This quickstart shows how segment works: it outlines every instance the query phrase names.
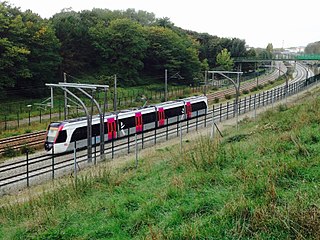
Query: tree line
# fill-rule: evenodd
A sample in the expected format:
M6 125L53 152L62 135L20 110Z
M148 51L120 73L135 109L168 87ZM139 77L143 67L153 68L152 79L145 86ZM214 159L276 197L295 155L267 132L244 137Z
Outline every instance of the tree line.
M194 84L202 78L204 70L216 68L224 68L230 70L236 67L231 58L238 57L256 56L257 52L253 49L247 50L245 41L237 38L226 38L185 30L174 25L169 18L156 18L154 14L145 11L130 9L124 11L103 9L96 9L77 12L66 8L49 19L44 19L29 10L23 11L3 1L0 5L0 91L6 89L36 89L43 86L47 82L59 82L63 72L79 77L88 76L95 79L100 83L108 83L108 76L116 74L120 80L120 84L127 86L151 82L162 81L165 68L173 75L178 72L180 77L170 81L179 84ZM242 71L249 71L253 68L252 64L244 65Z

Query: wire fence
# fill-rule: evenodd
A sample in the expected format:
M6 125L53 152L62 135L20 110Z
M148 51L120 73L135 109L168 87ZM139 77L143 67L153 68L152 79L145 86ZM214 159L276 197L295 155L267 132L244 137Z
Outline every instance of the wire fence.
M317 83L320 79L320 74L313 77L278 87L264 92L239 99L238 105L233 101L222 104L214 105L212 109L201 115L197 112L194 118L181 120L178 116L175 122L171 123L157 128L125 136L105 142L104 158L109 159L113 159L117 156L133 152L169 139L180 136L181 140L183 135L191 131L196 131L202 127L214 126L216 122L220 122L234 117L239 114L244 114L251 110L255 114L256 109L269 105L295 94ZM101 161L100 157L100 148L96 138L94 138L92 156L88 156L84 149L78 149L76 143L70 143L75 145L73 153L55 154L41 154L35 157L31 157L27 151L23 159L8 163L4 163L0 165L0 194L4 194L12 189L20 189L52 179L52 180L68 173L76 174L81 169ZM166 123L169 123L167 118Z

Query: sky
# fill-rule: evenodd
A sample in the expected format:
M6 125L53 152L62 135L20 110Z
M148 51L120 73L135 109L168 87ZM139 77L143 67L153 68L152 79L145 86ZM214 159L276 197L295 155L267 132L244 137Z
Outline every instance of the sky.
M155 13L156 18L168 17L174 25L185 29L203 33L208 33L219 37L238 38L245 40L247 45L251 47L259 47L266 48L267 44L272 42L274 48L285 47L283 48L305 46L309 43L320 41L320 24L318 13L320 4L319 0L305 0L303 1L293 0L192 0L90 0L5 0L13 6L20 7L23 12L28 9L44 18L49 18L63 9L71 7L73 11L90 10L94 8L100 8L114 10L125 10L129 8Z

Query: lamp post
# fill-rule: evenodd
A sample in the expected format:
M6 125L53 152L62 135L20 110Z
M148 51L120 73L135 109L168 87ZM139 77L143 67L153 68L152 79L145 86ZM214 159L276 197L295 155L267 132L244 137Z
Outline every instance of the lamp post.
M69 119L69 116L71 105L67 104L66 107L67 111L66 112L67 116L66 114L66 119Z
M30 125L30 121L31 109L32 105L27 105L27 106L29 110L29 119L28 117L29 121L29 127Z

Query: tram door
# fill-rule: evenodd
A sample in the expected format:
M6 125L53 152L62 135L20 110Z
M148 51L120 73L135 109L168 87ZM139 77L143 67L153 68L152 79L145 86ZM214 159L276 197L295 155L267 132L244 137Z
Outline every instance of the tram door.
M159 127L164 125L165 121L165 113L163 108L159 108L158 111L158 125Z
M107 122L108 137L108 141L109 140L116 138L116 123L114 118L109 118Z
M135 118L136 132L141 132L143 129L142 115L141 112L137 112L139 113L135 113Z
M192 107L190 102L186 102L186 114L187 118L191 118L192 116Z

